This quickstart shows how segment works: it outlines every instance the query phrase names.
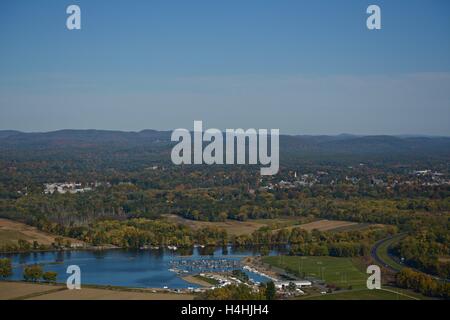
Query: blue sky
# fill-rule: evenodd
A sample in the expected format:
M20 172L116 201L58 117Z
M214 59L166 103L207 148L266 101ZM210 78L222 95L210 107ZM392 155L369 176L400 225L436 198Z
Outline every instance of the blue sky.
M2 0L0 7L0 129L16 129L26 131L45 131L66 128L88 128L125 130L191 128L194 120L203 120L206 127L231 128L280 128L282 133L299 134L335 134L344 132L362 134L419 134L450 135L450 2L446 0L398 0L394 1L332 0L305 1L231 0L214 0L132 1L118 0L60 1ZM80 5L82 13L82 30L70 31L65 28L66 7L71 4ZM369 4L378 4L382 11L382 31L369 31L366 27L366 9Z

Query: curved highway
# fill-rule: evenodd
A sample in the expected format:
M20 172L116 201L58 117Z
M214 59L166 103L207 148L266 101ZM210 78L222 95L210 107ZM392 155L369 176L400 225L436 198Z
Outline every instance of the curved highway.
M400 270L396 267L389 264L389 262L385 261L379 256L377 251L381 245L388 241L390 241L394 239L400 239L407 235L405 234L407 233L403 233L388 237L379 241L375 243L371 250L371 255L372 257L376 262L384 267L389 269L395 272L399 272Z

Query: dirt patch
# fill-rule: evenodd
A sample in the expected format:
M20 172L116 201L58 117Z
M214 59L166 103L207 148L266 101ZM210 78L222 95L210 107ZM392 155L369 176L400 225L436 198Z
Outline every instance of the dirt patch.
M155 293L149 292L140 292L126 291L102 289L88 288L82 288L79 290L67 290L41 295L32 298L29 300L193 300L194 296L189 294L165 293L159 292Z
M18 282L6 282L0 281L0 300L18 299L22 297L39 294L55 290L55 286Z

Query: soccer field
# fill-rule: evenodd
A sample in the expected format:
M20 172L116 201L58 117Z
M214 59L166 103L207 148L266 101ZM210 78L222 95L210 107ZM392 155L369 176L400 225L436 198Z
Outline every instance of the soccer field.
M366 288L366 282L368 275L358 269L354 264L351 258L323 257L285 256L273 256L269 257L263 257L263 262L275 267L284 269L301 277L313 277L322 280L328 284L332 284L344 288L351 286L355 289L362 288Z

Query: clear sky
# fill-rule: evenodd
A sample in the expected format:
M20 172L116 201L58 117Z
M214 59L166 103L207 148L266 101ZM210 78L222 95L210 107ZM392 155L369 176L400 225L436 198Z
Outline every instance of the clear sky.
M25 131L48 131L66 128L83 129L89 128L126 130L192 128L194 120L203 120L205 127L230 128L278 128L285 134L417 134L450 135L450 0L344 0L148 0L144 1L106 0L67 1L63 0L1 0L0 5L0 129L15 129ZM380 5L382 14L382 30L370 31L366 28L366 8L371 4ZM80 5L82 13L82 30L66 30L66 7L71 4Z

